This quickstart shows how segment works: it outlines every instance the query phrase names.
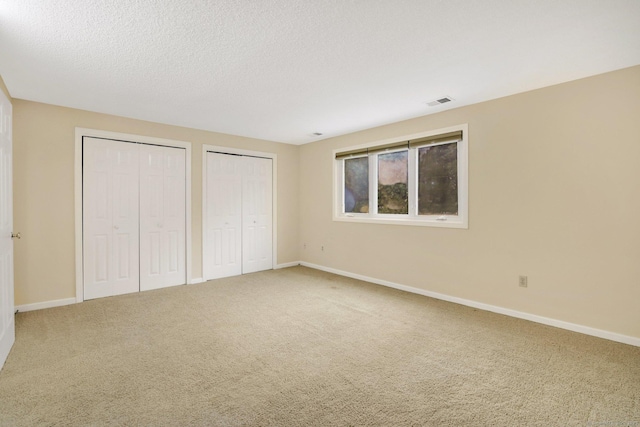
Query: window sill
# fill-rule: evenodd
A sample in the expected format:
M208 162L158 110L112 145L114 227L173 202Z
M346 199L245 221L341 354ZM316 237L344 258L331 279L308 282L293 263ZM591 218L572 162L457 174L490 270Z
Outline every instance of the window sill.
M468 223L460 219L452 219L450 218L445 221L433 219L401 218L374 217L363 215L355 215L351 216L343 215L333 215L333 221L358 223L381 224L394 225L417 226L421 226L443 228L449 228L468 229Z

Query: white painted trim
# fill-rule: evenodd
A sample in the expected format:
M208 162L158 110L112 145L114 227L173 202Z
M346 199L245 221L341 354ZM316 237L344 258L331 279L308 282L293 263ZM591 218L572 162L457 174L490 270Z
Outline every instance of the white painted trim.
M76 302L84 301L82 261L83 250L82 227L82 137L92 137L138 143L142 143L181 148L185 148L186 164L186 229L185 233L186 255L186 283L191 283L192 267L192 185L191 178L192 158L190 142L153 137L75 127L75 154L74 177L75 207L75 248L76 278Z
M190 283L188 284L197 284L205 282L206 281L202 278L192 278Z
M206 152L211 151L226 154L232 154L268 158L272 159L272 269L277 269L277 237L278 233L277 224L277 183L277 154L265 152L218 146L203 144L202 149L202 245L201 249L202 257L202 272L204 280L206 281L205 274L205 249L206 215L207 173L207 169Z
M17 306L15 307L18 312L25 312L50 308L68 305L76 303L76 298L67 298L61 299L56 300L48 301Z
M640 347L640 338L620 334L559 320L483 303L475 301L447 295L408 286L388 281L348 272L315 264L302 261L300 265L311 268L380 285L389 287L441 300L455 303L479 309L509 316L563 329L605 339L630 345Z
M83 212L82 205L83 207L82 188L83 183L82 160L82 143L83 129L76 128L75 133L75 151L74 174L74 192L75 206L74 210L75 224L75 251L76 303L84 302L83 271Z
M300 265L300 261L293 261L295 262L284 263L276 265L274 269L280 269L293 267L298 266Z

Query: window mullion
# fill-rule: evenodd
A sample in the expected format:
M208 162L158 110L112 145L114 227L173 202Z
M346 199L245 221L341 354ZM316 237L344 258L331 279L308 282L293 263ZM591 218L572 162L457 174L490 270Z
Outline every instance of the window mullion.
M408 178L407 182L408 190L408 209L409 217L417 217L417 187L418 179L417 172L418 174L417 161L417 150L413 148L409 149L408 156Z
M378 187L377 183L378 177L378 169L377 154L370 154L369 157L369 209L370 215L374 216L378 216Z
M345 169L345 159L339 160L340 166L340 178L341 176L340 183L341 183L339 191L339 201L341 208L340 212L344 214L346 213L345 204L345 186L346 180Z

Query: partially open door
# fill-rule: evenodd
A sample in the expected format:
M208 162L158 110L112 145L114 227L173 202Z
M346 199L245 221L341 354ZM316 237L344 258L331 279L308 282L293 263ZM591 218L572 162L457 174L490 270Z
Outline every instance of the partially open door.
M14 286L13 253L13 222L12 175L12 105L4 93L0 90L0 368L2 368L15 340ZM18 232L15 237L20 237Z

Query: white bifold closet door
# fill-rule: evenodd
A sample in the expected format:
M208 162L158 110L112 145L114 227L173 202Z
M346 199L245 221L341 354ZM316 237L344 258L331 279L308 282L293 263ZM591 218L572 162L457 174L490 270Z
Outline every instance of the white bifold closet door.
M272 160L268 158L251 157L208 152L206 156L207 165L205 211L206 217L204 271L206 280L271 269L272 263Z
M242 222L242 237L243 273L248 273L271 269L272 265L272 159L253 157L242 157L243 161Z
M205 252L204 269L205 279L219 278L242 274L242 174L241 167L243 163L241 156L229 155L214 153L207 153L207 183L205 204L207 229L205 233Z
M135 292L139 291L139 168L138 145L119 141L90 138L84 138L83 145L83 257L84 299L90 299Z
M180 149L85 137L83 141L83 265L84 299L104 297L186 283L185 252L185 152Z
M184 284L186 277L185 249L186 199L185 176L185 149L148 145L140 145L140 291Z

